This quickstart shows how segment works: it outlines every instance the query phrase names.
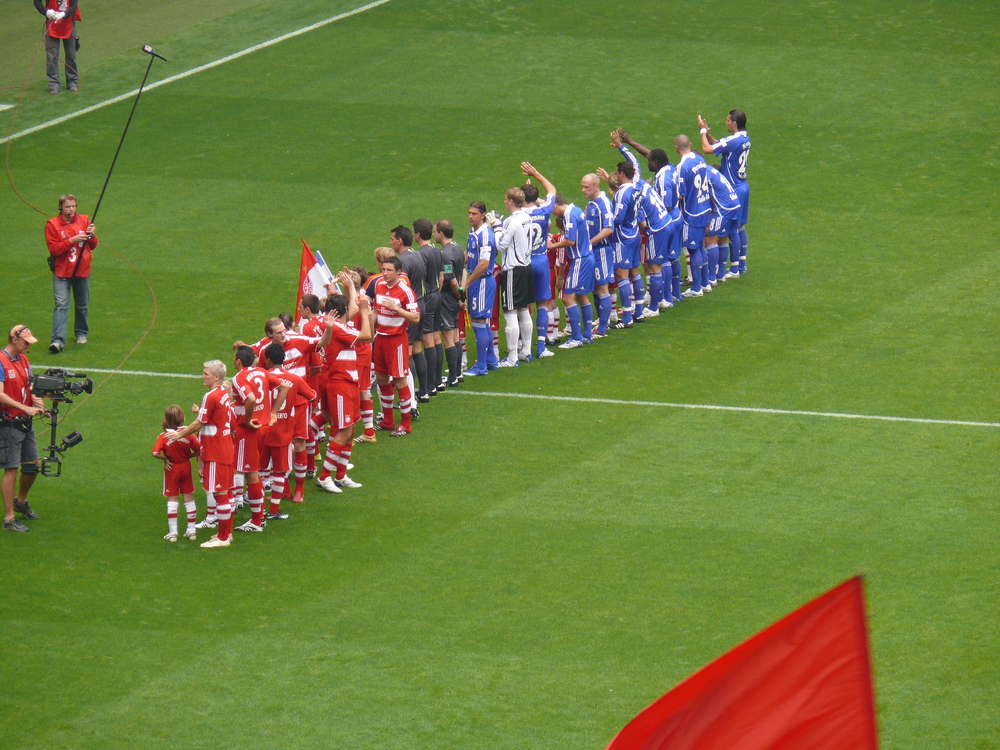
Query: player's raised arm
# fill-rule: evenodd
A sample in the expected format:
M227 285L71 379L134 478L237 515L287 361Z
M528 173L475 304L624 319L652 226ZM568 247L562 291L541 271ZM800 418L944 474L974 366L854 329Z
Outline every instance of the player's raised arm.
M555 195L557 191L553 184L528 162L522 162L521 166L523 174L528 177L537 179L542 186L546 191L546 196Z

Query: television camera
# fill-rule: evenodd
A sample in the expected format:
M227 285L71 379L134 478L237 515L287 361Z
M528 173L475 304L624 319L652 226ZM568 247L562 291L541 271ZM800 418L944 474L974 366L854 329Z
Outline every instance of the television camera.
M70 432L57 446L58 407L60 403L72 403L70 396L76 396L82 393L92 394L93 390L93 381L84 374L77 374L61 368L50 368L43 374L32 375L29 382L32 394L40 398L50 399L53 407L45 412L51 418L51 443L45 450L49 455L41 460L41 475L49 477L61 477L62 453L80 443L84 437L77 431Z

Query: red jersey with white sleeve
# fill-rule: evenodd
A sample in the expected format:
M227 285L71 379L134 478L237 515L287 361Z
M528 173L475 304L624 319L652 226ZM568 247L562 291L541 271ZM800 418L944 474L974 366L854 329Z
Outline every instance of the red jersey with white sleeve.
M277 420L268 432L263 444L270 446L284 446L290 444L294 438L296 417L299 410L304 409L306 404L316 399L317 395L304 379L293 373L272 370L271 372L289 385L289 391L282 409L277 412Z
M311 361L310 355L316 351L320 337L306 336L289 330L285 335L285 339L282 345L285 355L285 359L280 368L285 371L295 374L302 378L306 378ZM272 343L270 337L265 337L252 346L253 351L259 358L266 347Z
M388 298L395 299L400 308L409 312L419 313L420 309L413 291L401 276L396 284L390 288L384 278L379 278L374 286L374 298L377 317L376 324L376 335L402 335L407 333L408 322L394 309L387 306Z
M5 349L0 349L0 381L2 381L2 391L8 396L19 403L29 406L33 405L30 391L29 380L31 376L31 368L25 353L12 358ZM17 418L26 416L24 412L19 409L0 404L0 414L5 418Z
M167 460L171 465L169 469L164 464L164 472L163 495L167 497L176 497L181 494L190 494L194 492L193 477L191 468L190 459L200 454L200 445L197 437L193 435L188 436L172 442L168 442L168 433L164 432L159 435L154 445L153 454L159 453L165 456Z
M287 382L281 374L258 367L248 367L238 371L233 379L232 409L238 427L245 427L249 429L258 429L246 427L245 421L247 396L252 395L256 401L252 417L260 427L267 427L270 423L273 402L276 390L283 382Z
M89 277L91 269L91 251L99 244L96 236L82 243L72 243L69 238L85 233L90 223L89 216L77 213L72 222L66 222L61 214L48 220L45 227L45 237L50 254L55 260L55 276L61 278L77 277L82 278Z
M346 323L335 322L331 328L331 342L324 348L324 358L326 362L326 373L329 381L334 380L355 383L359 383L358 356L357 348L359 332Z
M187 461L200 454L201 448L198 437L191 435L172 442L168 442L169 433L164 432L159 435L155 443L153 453L163 453L171 464L176 464Z
M220 385L209 391L205 396L198 413L197 419L202 425L199 435L202 447L202 457L204 461L228 465L232 465L234 461L234 449L232 425L232 413L229 392Z

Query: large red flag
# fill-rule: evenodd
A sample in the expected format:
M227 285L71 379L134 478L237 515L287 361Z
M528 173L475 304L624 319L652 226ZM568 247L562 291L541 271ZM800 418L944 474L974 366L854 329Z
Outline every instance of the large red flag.
M876 750L878 745L862 579L856 576L790 614L713 661L641 712L609 744L607 750Z

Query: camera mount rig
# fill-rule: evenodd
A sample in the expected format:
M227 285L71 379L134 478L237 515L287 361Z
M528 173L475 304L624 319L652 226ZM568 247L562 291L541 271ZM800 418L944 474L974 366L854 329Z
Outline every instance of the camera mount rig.
M41 475L48 477L61 477L62 453L80 443L84 437L77 431L70 432L57 446L57 431L59 415L58 407L60 403L73 403L69 395L89 394L93 393L93 381L84 374L77 374L61 368L50 368L43 374L33 375L29 381L32 394L40 398L48 398L52 403L52 408L46 412L51 420L51 434L50 445L44 449L49 455L41 460Z

